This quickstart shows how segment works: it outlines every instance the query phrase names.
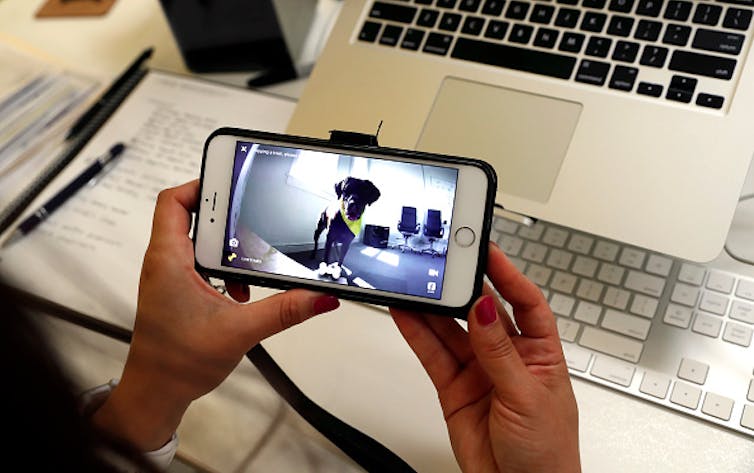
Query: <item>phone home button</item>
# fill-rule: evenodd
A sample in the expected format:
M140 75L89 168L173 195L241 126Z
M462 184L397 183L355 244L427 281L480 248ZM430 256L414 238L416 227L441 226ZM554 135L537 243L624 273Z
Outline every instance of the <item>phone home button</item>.
M474 232L471 228L467 227L461 227L456 231L455 236L455 240L458 245L462 247L469 247L474 243L476 236Z

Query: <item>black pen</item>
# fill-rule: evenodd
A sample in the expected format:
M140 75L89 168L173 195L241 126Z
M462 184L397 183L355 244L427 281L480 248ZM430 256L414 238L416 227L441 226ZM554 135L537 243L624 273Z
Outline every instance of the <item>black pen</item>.
M139 55L135 60L110 86L90 108L85 111L73 125L66 136L66 140L70 139L80 132L91 119L95 115L96 115L120 89L123 84L139 69L146 60L150 58L153 52L153 48L148 48Z
M105 154L98 158L70 183L50 199L34 213L23 221L6 241L2 245L3 249L31 232L51 214L77 192L98 175L124 151L125 145L121 143L117 143Z

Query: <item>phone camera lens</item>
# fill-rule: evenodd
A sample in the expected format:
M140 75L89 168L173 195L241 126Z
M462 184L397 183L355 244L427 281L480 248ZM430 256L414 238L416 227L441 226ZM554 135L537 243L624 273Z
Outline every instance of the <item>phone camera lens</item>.
M213 218L211 218L210 221L212 223L214 223L215 219Z

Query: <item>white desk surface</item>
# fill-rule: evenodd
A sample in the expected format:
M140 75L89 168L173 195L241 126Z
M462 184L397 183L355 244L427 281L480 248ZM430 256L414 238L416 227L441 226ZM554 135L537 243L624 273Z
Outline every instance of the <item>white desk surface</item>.
M456 471L434 392L425 375L388 318L382 313L356 304L347 303L334 314L316 319L265 342L266 347L291 377L313 400L390 447L420 471ZM754 472L754 445L751 440L687 416L575 378L574 386L579 406L582 460L585 472L625 471ZM186 73L180 54L156 0L119 0L107 16L95 18L37 20L32 16L42 1L0 0L0 33L13 36L106 80L117 75L144 47L155 46L152 67ZM221 452L211 450L212 441L206 449L184 441L188 455L218 471L222 471ZM222 420L224 413L233 417L249 407L247 400L242 397L217 404L215 413ZM730 234L741 231L754 216L753 204L742 206ZM721 255L716 262L722 268L754 276L754 270ZM180 435L201 438L202 419L190 418ZM98 383L112 376L112 371L88 371L82 378ZM295 95L302 89L303 80L274 88ZM108 354L116 366L125 359L124 347L116 347ZM754 190L754 179L748 179L747 189ZM203 421L210 425L216 419L212 417Z

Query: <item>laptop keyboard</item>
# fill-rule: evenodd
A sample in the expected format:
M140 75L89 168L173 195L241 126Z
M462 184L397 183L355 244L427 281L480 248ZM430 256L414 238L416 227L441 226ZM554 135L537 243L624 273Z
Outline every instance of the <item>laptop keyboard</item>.
M754 427L754 279L645 250L544 222L524 226L500 217L495 217L491 239L497 242L518 268L542 289L555 315L569 371L575 375L754 437Z
M501 0L377 0L369 4L366 20L359 27L358 40L405 51L440 56L572 81L588 86L696 107L724 109L734 93L736 79L748 49L754 0L701 1L675 0L570 0L544 1Z

